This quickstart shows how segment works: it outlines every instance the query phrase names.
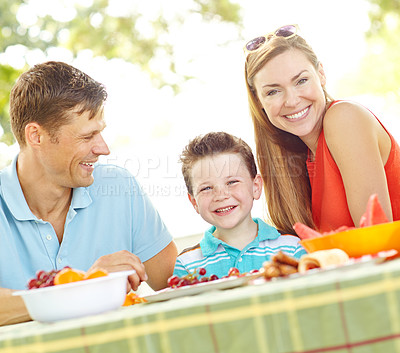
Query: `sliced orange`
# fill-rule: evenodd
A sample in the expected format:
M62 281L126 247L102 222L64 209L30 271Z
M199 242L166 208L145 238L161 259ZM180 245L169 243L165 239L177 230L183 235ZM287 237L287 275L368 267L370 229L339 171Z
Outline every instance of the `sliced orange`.
M54 284L57 285L69 283L83 280L85 275L85 272L78 270L77 270L70 268L64 268L58 273L57 274L54 279Z
M138 296L133 292L131 292L126 295L125 301L123 304L123 306L129 306L134 304L143 303L147 302L148 301L144 298Z
M103 277L108 275L108 273L106 270L99 268L98 268L90 271L85 274L83 279L90 279L94 278Z
M123 304L123 306L129 306L134 304L134 300L136 296L137 295L131 292L127 294L125 300Z

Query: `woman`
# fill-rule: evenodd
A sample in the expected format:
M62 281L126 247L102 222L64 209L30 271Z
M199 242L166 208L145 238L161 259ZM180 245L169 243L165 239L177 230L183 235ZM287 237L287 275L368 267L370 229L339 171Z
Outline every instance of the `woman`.
M271 220L277 228L288 233L293 233L292 225L296 222L301 222L322 232L334 230L343 225L352 226L358 225L370 195L376 193L386 215L390 221L400 219L400 148L394 139L369 110L356 103L347 101L333 101L325 90L326 79L323 67L309 45L298 35L296 26L284 26L270 34L256 38L246 44L245 50L246 54L245 72L250 110L254 126L258 161L261 173L264 179L266 199Z

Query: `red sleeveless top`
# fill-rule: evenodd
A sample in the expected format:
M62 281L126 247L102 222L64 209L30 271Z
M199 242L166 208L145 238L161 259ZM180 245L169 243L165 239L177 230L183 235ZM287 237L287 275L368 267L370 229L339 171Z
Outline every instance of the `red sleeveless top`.
M317 150L315 157L315 161L307 160L307 165L312 191L312 209L313 219L317 228L321 232L331 231L343 225L350 226L354 226L348 207L343 181L339 170L329 150L324 137L323 129L318 140ZM384 168L385 169L392 209L393 216L393 220L400 220L400 147L389 132L385 129L391 140L391 148L389 156ZM335 103L334 101L331 106Z

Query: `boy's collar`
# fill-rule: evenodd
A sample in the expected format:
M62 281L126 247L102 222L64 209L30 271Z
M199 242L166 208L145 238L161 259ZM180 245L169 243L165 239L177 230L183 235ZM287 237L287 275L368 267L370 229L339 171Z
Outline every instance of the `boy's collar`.
M207 230L204 234L203 238L200 242L200 246L203 254L203 256L209 256L213 254L217 249L220 244L223 245L227 243L213 236L213 232L214 233L217 227L213 226ZM258 218L253 218L254 222L256 222L258 226L258 232L257 237L252 241L257 243L255 244L257 247L260 241L277 239L281 234L273 227L267 224Z

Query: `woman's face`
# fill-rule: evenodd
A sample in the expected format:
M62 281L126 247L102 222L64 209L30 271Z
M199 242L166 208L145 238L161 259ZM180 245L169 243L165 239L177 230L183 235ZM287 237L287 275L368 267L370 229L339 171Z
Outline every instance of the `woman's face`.
M325 96L322 88L326 82L324 71L320 64L317 71L306 56L299 50L295 49L291 49L277 56L265 64L259 72L254 76L254 85L258 98L270 121L275 127L298 136L310 147L317 143L317 140L322 127L322 119L326 106Z

